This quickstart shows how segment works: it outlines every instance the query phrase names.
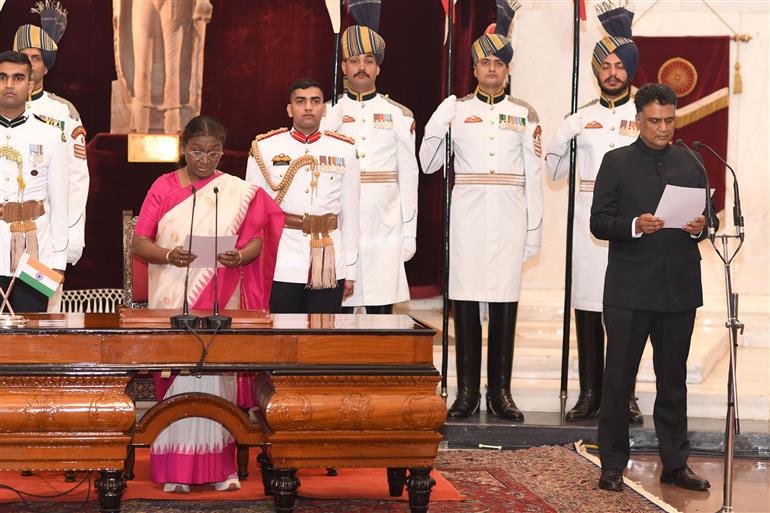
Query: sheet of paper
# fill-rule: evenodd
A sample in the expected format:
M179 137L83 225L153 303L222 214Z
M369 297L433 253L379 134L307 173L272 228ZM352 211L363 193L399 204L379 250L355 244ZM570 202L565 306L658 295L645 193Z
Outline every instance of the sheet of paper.
M221 263L217 262L215 256L215 239L218 239L216 251L220 254L234 249L238 235L216 237L212 236L204 236L192 235L192 247L191 252L198 256L190 265L190 267L197 268L213 268L216 262L219 268L224 266ZM188 249L189 239L189 234L184 243L183 247Z
M684 187L671 185L666 185L656 210L653 216L663 219L664 223L664 228L679 229L703 213L705 209L705 194L703 188ZM714 190L713 188L710 193L713 194Z

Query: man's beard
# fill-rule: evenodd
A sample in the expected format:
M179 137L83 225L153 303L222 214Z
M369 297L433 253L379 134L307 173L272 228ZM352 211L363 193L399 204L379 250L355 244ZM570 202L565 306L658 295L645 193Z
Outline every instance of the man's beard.
M600 84L600 88L603 94L612 97L617 96L623 93L628 89L629 85L627 82L623 82L620 86L614 88L610 88L604 85L605 84Z

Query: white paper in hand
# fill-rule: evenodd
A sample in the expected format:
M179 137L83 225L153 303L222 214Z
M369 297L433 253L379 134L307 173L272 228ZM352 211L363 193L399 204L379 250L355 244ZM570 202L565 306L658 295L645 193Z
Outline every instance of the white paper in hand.
M700 215L703 215L706 206L704 188L683 187L672 185L666 185L656 210L654 216L664 221L664 228L679 229ZM713 195L714 188L710 191Z
M192 247L191 252L198 257L189 266L193 268L214 268L216 262L219 268L224 266L216 260L215 251L215 239L218 239L216 252L221 253L234 250L238 235L216 237L212 236L204 236L192 235ZM187 250L189 241L189 235L188 235L183 246Z

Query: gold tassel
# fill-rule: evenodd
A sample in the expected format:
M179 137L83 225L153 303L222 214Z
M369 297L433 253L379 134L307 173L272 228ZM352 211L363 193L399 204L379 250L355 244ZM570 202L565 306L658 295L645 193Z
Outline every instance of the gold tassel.
M734 66L734 75L733 90L733 94L738 94L742 93L743 88L742 79L740 71L741 64L737 61Z
M35 222L29 221L27 222L32 225L30 229L25 232L25 248L27 253L32 257L36 259L39 258L38 245Z
M314 234L310 242L311 248L311 258L308 283L307 288L315 290L335 288L337 284L336 281L336 271L335 254L331 237L327 234Z
M323 247L314 243L318 242L314 239L311 243L311 259L310 274L307 288L314 290L323 289L322 278L323 256Z
M337 287L336 276L336 260L334 247L331 239L327 234L323 239L325 243L323 259L322 280L324 288L328 289Z
M10 268L11 273L14 274L17 268L24 251L25 243L25 237L24 222L13 222L10 226L11 237Z

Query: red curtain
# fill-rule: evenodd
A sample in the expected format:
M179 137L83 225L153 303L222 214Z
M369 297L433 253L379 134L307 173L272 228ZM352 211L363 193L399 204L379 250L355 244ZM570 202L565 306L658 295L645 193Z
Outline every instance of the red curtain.
M227 153L231 158L222 164L223 169L243 177L249 143L256 134L289 124L285 108L289 83L300 76L311 76L323 84L327 96L331 91L334 37L324 3L317 0L296 0L277 2L246 0L211 0L215 10L206 34L202 111L221 120L228 129ZM383 3L380 30L388 45L377 88L414 111L419 145L425 123L445 95L446 48L443 44L444 13L440 0L390 0ZM88 146L92 183L87 214L86 250L79 264L67 272L67 289L121 286L120 211L128 208L137 211L150 183L170 166L128 165L124 161L125 142L119 138L101 138ZM56 65L46 78L45 87L72 101L81 113L90 141L96 133L109 132L111 83L115 78L111 2L103 0L63 0L69 14L67 31L62 39ZM406 267L414 297L425 297L441 293L442 173L420 177L418 252ZM470 45L495 18L495 1L459 1L456 7L453 92L460 96L471 91L473 84ZM8 49L17 26L26 23L39 24L39 16L28 13L33 1L8 1L0 14L0 32ZM343 29L348 21L343 15Z
M682 138L688 145L697 140L709 145L725 159L727 154L729 81L729 36L714 36L710 37L634 37L641 54L640 64L633 83L638 87L649 82L664 82L677 92L677 127L675 138ZM702 150L701 154L709 175L711 187L715 188L714 202L718 212L724 208L725 168L708 150ZM680 117L681 112L689 112L684 118Z

